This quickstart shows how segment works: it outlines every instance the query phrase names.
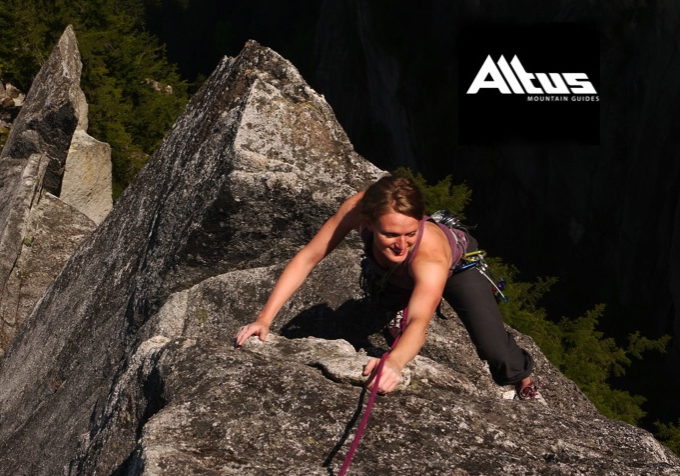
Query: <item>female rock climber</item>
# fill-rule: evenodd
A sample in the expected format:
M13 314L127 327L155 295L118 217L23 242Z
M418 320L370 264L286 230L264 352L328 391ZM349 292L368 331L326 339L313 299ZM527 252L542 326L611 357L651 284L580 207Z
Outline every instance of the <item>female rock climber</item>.
M481 359L487 360L494 381L500 385L515 385L517 399L538 398L538 391L530 376L533 365L532 357L518 346L504 328L502 318L488 281L474 269L453 273L454 268L465 252L477 249L477 241L464 230L425 220L423 196L411 179L386 175L365 190L349 197L306 246L302 248L284 269L265 305L254 322L241 328L235 338L235 345L240 346L254 334L264 341L276 314L301 285L315 266L338 245L351 230L358 229L364 242L369 272L378 282L378 303L395 314L392 326L398 327L396 311L408 306L408 317L402 336L385 361L378 387L379 393L390 393L400 383L402 370L419 352L425 342L427 328L443 296L454 308L466 327ZM372 358L364 367L363 375L371 375L380 360Z

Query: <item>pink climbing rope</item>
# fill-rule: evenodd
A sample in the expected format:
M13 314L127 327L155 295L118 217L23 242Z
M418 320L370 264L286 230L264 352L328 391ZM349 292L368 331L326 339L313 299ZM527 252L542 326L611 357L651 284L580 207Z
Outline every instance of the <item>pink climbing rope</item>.
M369 420L378 391L382 370L386 359L389 355L389 351L381 356L379 363L373 374L366 383L369 384L374 378L374 381L365 410L356 432L354 439L339 471L338 476L345 476L365 431ZM400 332L396 337L392 344L391 349L395 348L406 327L408 316L408 308L403 309L403 317L400 324Z

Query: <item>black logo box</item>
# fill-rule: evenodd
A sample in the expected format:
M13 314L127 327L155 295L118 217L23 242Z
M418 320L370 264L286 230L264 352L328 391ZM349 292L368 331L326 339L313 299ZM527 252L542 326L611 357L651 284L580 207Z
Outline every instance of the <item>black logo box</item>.
M537 25L502 25L496 24L470 25L462 28L459 36L458 47L458 143L463 145L543 144L552 143L582 145L599 145L600 99L599 29L593 24L553 23ZM467 91L489 54L496 63L502 54L508 63L517 55L527 73L586 73L598 94L588 96L567 94L560 97L544 93L550 101L534 101L528 99L539 99L536 94L502 94L496 89L481 89L476 95L467 95Z

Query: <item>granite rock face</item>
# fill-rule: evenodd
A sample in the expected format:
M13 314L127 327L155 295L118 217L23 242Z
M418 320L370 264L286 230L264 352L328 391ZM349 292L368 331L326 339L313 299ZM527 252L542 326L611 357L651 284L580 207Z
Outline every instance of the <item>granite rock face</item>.
M251 339L241 350L231 347L236 329L254 319L286 262L305 243L345 197L376 179L382 172L358 157L325 101L306 85L293 66L271 50L249 41L237 58L225 58L187 107L154 156L95 231L86 238L37 305L0 367L0 465L4 474L138 474L335 475L346 451L362 395L360 372L369 355L378 355L387 345L381 330L389 317L361 298L358 282L360 247L355 234L320 264L294 298L282 310L267 342ZM444 310L449 319L434 321L423 353L409 366L402 389L379 399L371 423L352 467L351 474L678 474L680 461L643 430L602 417L573 384L548 363L530 339L517 334L517 340L534 354L548 404L505 400L475 352L468 335L449 308Z
M62 37L57 46L35 79L25 104L15 122L7 142L0 155L0 178L2 185L0 196L0 278L3 283L12 268L8 261L13 261L21 241L20 231L22 219L34 195L43 188L58 196L61 173L69 144L78 121L79 85L81 69L80 57L73 31L69 29ZM30 162L43 164L32 168L39 171L39 175L35 177L25 174L31 166ZM35 182L32 188L26 189L26 182L30 179Z
M68 149L60 193L60 199L69 204L87 216L97 224L101 223L112 207L112 172L111 147L106 143L96 140L87 133L88 124L88 106L85 96L80 92L78 108L79 114L77 126Z
M306 85L295 68L270 50L250 42L238 58L225 58L194 98L135 182L124 193L108 216L75 252L35 308L1 364L0 375L3 382L15 382L0 389L0 459L5 472L17 474L52 474L55 468L66 468L75 456L81 438L95 432L92 422L100 420L116 380L132 362L140 328L161 306L170 294L216 274L280 262L289 258L308 239L345 197L375 180L382 172L356 155L326 102ZM106 457L120 465L128 457L126 446L120 446Z
M7 142L2 152L2 178L6 188L9 178L17 175L31 154L41 154L46 156L47 164L43 188L58 197L69 144L78 122L84 97L79 85L82 66L75 36L72 28L68 27L50 56L36 77L13 127ZM7 220L7 197L11 196L3 190L0 212L0 225Z
M16 334L36 303L57 275L61 267L78 247L85 237L95 228L95 224L87 217L48 192L40 194L40 200L34 203L25 225L25 230L20 252L0 297L0 354L9 347Z
M98 224L102 222L112 207L112 174L111 147L107 143L99 141L90 136L83 130L77 129L74 134L69 149L63 178L60 198L65 202L70 204Z
M104 217L112 205L110 146L87 135L88 107L85 96L79 85L82 66L75 36L71 27L67 27L52 53L39 72L13 125L7 142L0 155L0 356L7 349L33 307L81 241ZM8 84L4 95L11 97L15 107L24 96Z
M240 351L230 347L230 339L240 326L249 322L281 270L281 265L235 271L212 277L170 296L162 308L143 326L138 347L130 365L105 404L105 409L71 466L72 474L100 474L114 467L126 474L336 474L351 440L348 436L363 397L360 373L369 355L387 347L379 331L387 319L361 299L356 278L360 251L350 249L336 251L323 262L281 314L274 333L264 343L253 337ZM601 417L571 381L549 364L529 338L515 334L520 343L535 355L548 405L502 399L505 390L493 384L487 369L478 358L466 332L449 308L445 310L446 320L434 320L424 351L405 370L405 383L398 392L379 399L369 428L350 474L564 474L674 474L680 467L676 458L645 431ZM111 448L125 447L131 451L123 462L111 461Z

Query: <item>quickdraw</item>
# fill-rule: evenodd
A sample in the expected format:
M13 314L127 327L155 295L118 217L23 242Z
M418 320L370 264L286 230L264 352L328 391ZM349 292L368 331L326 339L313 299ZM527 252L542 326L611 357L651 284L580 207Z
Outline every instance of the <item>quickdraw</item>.
M446 210L438 210L431 214L429 220L438 223L440 223L450 228L455 228L467 232L472 228L475 228L475 226L470 226L463 224L459 218Z
M497 281L493 278L490 270L488 264L485 259L486 253L482 250L476 250L471 252L466 253L461 259L462 262L453 269L454 273L462 272L471 268L476 268L482 276L490 282L495 297L500 300L507 303L509 300L503 292L506 283L504 279Z

